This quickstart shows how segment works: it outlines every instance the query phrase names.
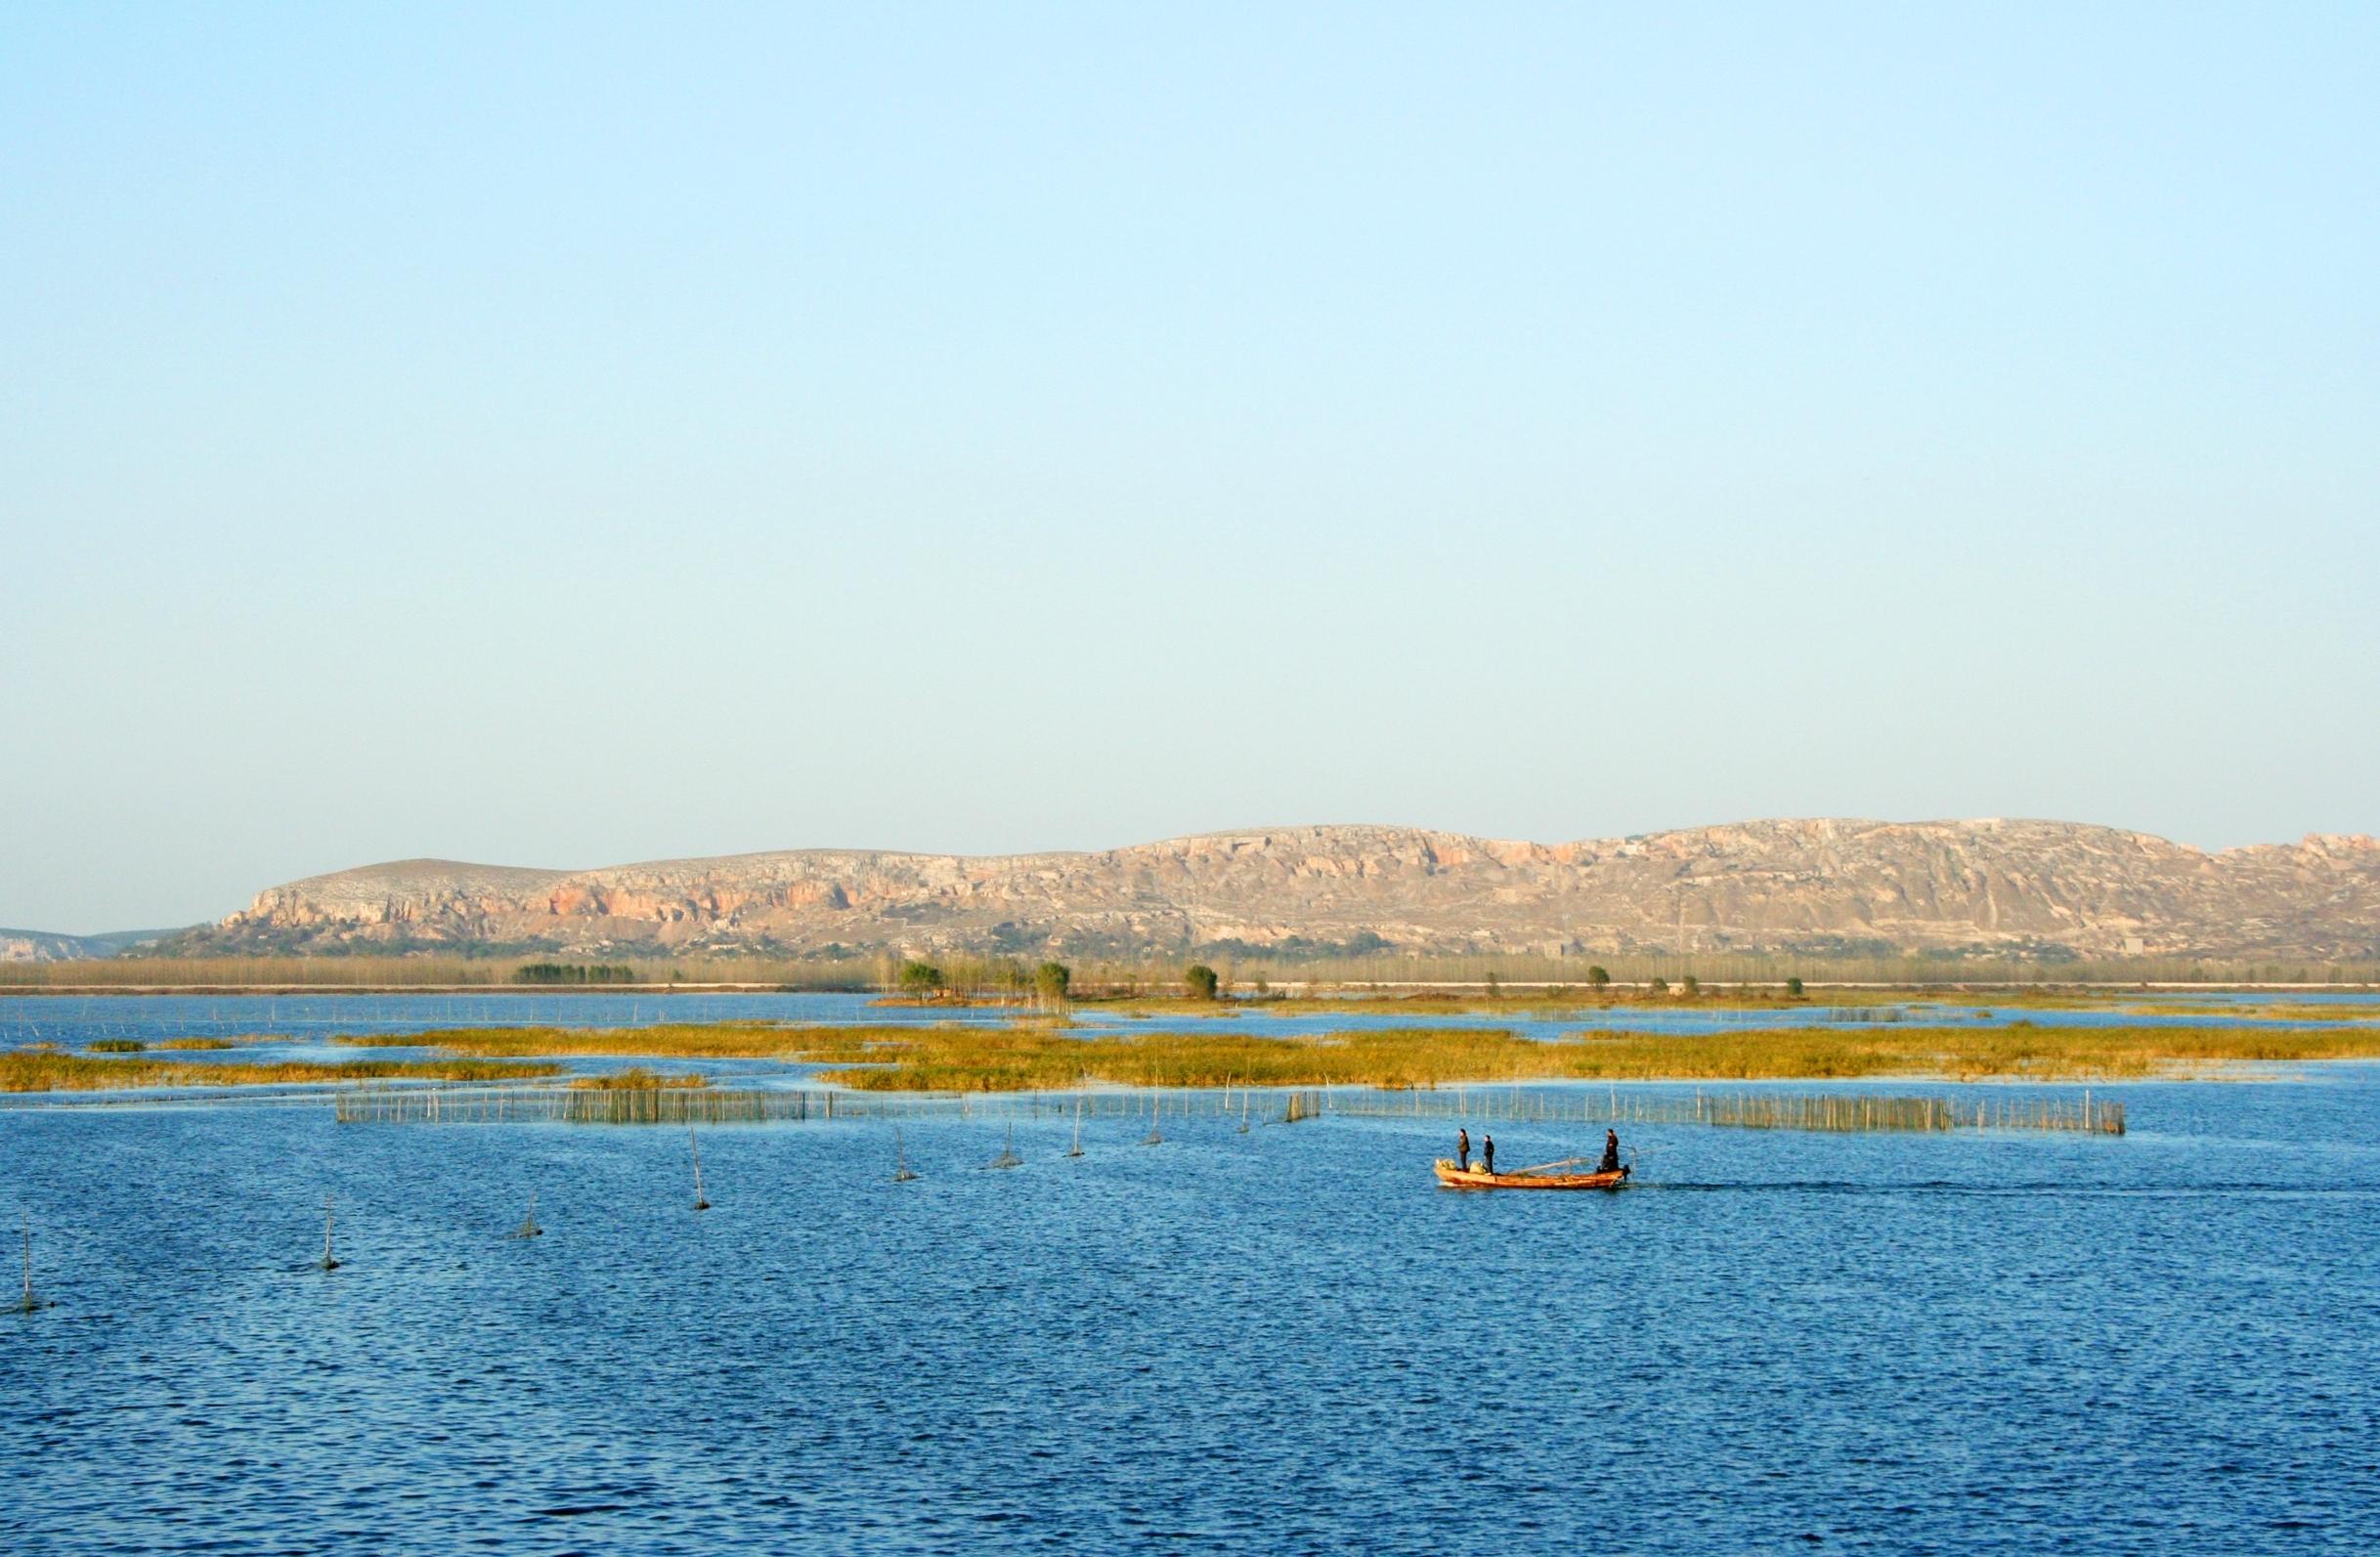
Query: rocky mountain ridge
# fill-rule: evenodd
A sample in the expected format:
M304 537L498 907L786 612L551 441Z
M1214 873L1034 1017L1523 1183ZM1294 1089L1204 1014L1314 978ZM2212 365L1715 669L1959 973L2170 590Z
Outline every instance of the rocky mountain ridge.
M1780 820L1548 844L1385 826L1312 826L1202 835L1109 850L976 857L861 850L808 849L562 871L412 860L344 871L271 887L219 925L182 936L167 948L198 953L505 949L590 956L879 951L1139 956L1215 949L1245 952L1612 953L1969 954L2051 958L2128 955L2345 959L2380 958L2380 842L2358 834L2209 852L2140 833L2066 822Z
M0 929L0 963L23 963L84 960L110 957L150 946L181 931L171 930L113 931L95 935L82 935L24 930Z

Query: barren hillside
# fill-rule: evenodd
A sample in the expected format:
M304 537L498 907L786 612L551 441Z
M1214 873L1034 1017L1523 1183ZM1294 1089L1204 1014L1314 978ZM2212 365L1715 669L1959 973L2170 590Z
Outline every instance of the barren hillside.
M2057 822L1789 820L1541 845L1383 826L1314 826L1206 835L1098 852L977 857L842 850L800 850L563 871L415 860L345 871L269 888L218 926L183 938L189 951L398 950L469 944L600 956L694 951L951 950L1166 955L1201 947L1458 952L1784 951L1804 953L1954 950L2053 956L2124 954L2362 958L2380 955L2380 843L2356 835L2209 853L2138 833Z

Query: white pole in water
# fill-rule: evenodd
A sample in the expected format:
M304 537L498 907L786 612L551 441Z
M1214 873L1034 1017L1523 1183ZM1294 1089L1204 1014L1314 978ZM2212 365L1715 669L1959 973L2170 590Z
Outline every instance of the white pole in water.
M23 1293L21 1311L30 1314L38 1308L31 1281L30 1248L29 1241L29 1211L23 1217Z
M339 1262L334 1258L332 1240L333 1215L333 1202L331 1196L325 1195L325 1248L321 1268L326 1272L339 1268Z
M697 1212L711 1208L704 1191L699 1155L699 1146L694 1127L690 1121L689 1126L689 1140L693 1165L693 1172L697 1196L694 1208Z

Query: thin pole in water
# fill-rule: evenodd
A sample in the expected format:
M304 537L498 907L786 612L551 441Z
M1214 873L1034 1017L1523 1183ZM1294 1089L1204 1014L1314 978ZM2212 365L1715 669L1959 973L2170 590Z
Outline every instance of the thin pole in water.
M895 1183L914 1182L919 1176L907 1168L900 1130L895 1125L894 1130L896 1152L896 1171L893 1177Z
M23 1216L23 1288L20 1312L31 1313L41 1307L35 1295L31 1280L29 1211Z
M1075 1113L1073 1137L1071 1146L1067 1154L1071 1158L1080 1158L1083 1154L1081 1144L1081 1132L1083 1108L1083 1100L1078 1096Z
M325 1224L324 1252L320 1268L326 1272L338 1269L340 1265L333 1253L332 1235L333 1224L333 1204L331 1196L325 1195Z
M699 1145L694 1127L690 1121L689 1126L689 1140L696 1192L696 1199L693 1209L698 1212L709 1209L710 1205L704 1190L699 1154Z

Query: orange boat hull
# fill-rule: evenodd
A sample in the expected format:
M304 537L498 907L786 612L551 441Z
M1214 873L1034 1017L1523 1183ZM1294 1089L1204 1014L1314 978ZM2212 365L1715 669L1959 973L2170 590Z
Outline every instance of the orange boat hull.
M1627 1169L1609 1172L1551 1174L1491 1174L1477 1167L1463 1169L1450 1159L1439 1159L1433 1164L1436 1177L1443 1186L1459 1189L1617 1189L1628 1179Z

